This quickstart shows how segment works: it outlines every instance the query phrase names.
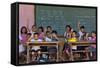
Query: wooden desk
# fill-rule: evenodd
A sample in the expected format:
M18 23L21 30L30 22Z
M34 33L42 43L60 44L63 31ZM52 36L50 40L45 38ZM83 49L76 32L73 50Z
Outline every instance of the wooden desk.
M38 42L40 43L27 42L27 63L30 63L30 56L29 52L31 47L34 46L49 46L47 47L52 46L56 46L57 48L57 61L56 59L57 63L59 61L59 57L61 53L62 49L60 49L61 46L62 48L65 42L63 41L59 41L57 42ZM88 42L83 41L79 42L75 42L71 43L72 42L69 43L70 47L71 52L70 50L71 57L70 60L73 61L74 61L74 56L73 55L74 51L72 51L72 46L88 46L92 44L96 44L96 42ZM83 51L78 51L81 52Z
M30 52L30 47L35 46L56 46L57 48L57 62L59 59L59 49L58 42L36 42L38 43L34 42L27 42L27 63L30 63L30 57L29 50Z
M72 46L90 46L91 44L95 44L96 46L96 42L89 42L85 41L82 41L78 42L71 42L73 43L69 42L71 55L71 61L75 61L74 60L73 52L75 51L72 51Z

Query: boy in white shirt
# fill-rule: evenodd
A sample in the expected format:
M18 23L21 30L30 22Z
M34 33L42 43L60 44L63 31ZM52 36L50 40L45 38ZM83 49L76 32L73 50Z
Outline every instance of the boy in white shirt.
M47 31L46 32L45 41L47 42L51 42L52 40L51 36L51 32Z
M40 57L41 51L41 50L40 46L33 46L31 50L32 52L32 61L37 60L37 59L35 58ZM35 37L32 37L28 40L31 42L35 42L34 43L38 42L42 42L42 40L37 37L39 37L38 33L34 33L34 35L33 36Z
M78 22L78 26L79 32L78 31L79 35L79 40L82 40L82 38L86 32L85 31L85 27L80 25L80 22Z

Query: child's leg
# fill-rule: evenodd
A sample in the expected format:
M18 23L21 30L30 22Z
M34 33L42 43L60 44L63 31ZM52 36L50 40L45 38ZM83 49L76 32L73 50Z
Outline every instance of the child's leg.
M57 56L57 48L55 46L53 47L54 46L48 48L49 58L50 61L55 61L55 60Z
M66 43L64 44L63 53L64 53L68 56L66 57L70 57L70 46Z
M39 48L37 51L37 60L39 60L41 54L41 50Z
M91 52L92 50L91 55L91 59L95 60L96 58L96 48L92 47L91 48Z
M87 47L85 48L86 54L86 59L89 59L89 54L88 50L89 52L89 47Z
M34 51L32 51L31 55L32 53L32 61L35 61L36 59L36 52Z

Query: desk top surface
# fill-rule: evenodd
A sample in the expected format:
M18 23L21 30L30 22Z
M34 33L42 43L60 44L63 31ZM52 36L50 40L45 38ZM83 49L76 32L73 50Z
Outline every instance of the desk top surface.
M27 42L28 45L62 45L63 46L65 42L63 41L58 41L56 42ZM83 41L79 41L81 42L71 42L68 44L77 45L81 45L79 44L83 45L96 44L96 42Z

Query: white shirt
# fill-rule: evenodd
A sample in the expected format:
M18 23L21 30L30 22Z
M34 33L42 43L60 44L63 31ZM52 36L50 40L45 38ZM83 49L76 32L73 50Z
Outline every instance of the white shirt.
M34 34L35 33L37 32L34 32L30 31L31 35L32 38Z
M19 36L19 40L22 40L22 38L20 34Z
M81 39L84 34L84 33L80 31L78 32L79 34L79 40L81 40Z
M47 42L51 42L53 40L50 38L46 37L45 40Z
M19 53L21 53L25 51L25 49L23 45L21 43L19 46Z
M36 39L31 39L31 42L42 42L42 40L41 39L35 40ZM32 50L36 50L40 49L40 46L34 46L33 45Z

